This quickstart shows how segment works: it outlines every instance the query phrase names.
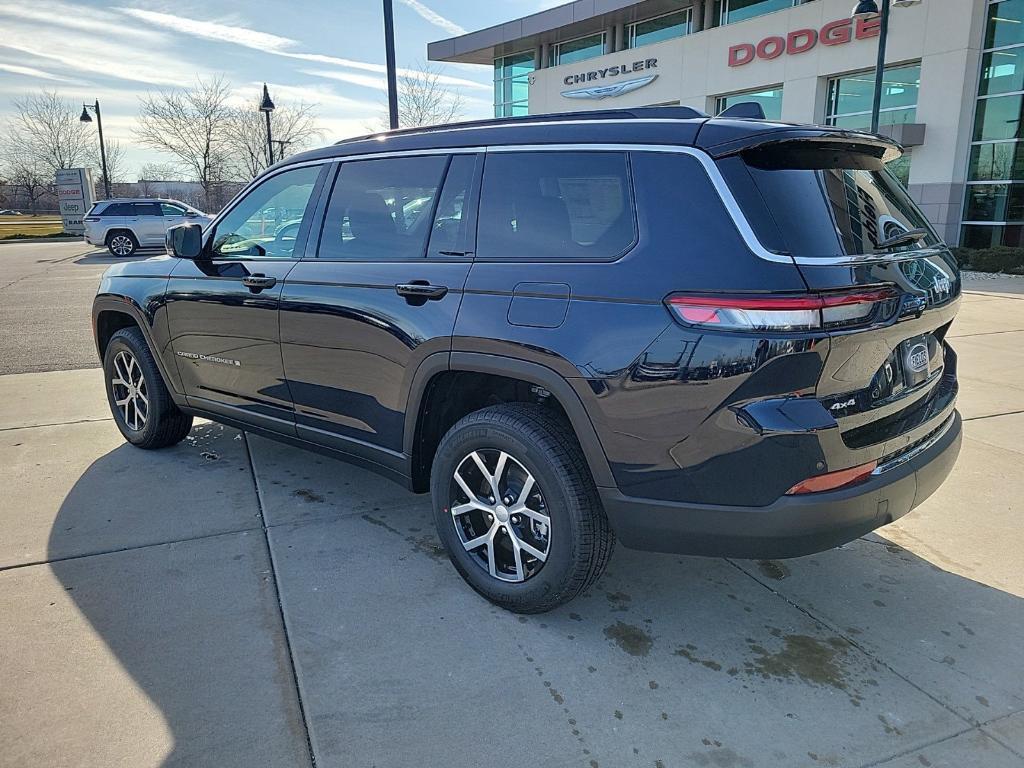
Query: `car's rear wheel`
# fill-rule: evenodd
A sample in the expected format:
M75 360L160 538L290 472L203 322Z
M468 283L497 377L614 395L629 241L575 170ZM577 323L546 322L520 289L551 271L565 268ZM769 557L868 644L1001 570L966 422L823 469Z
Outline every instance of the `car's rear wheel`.
M442 438L432 469L432 497L437 531L456 569L473 589L501 607L519 613L542 613L570 600L591 585L604 570L614 547L613 535L580 448L573 438L570 427L539 405L507 404L485 408L463 418Z
M107 247L110 253L116 257L127 257L132 255L138 250L139 244L133 233L123 230L118 230L110 233L107 238Z
M127 441L140 448L155 449L166 447L179 442L190 432L193 418L178 409L171 398L144 337L137 327L118 330L110 340L104 353L104 370L108 402L116 424Z

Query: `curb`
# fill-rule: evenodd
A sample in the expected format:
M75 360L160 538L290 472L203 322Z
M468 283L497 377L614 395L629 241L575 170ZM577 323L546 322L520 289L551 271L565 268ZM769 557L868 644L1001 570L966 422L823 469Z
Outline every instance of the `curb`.
M9 244L44 243L62 242L71 243L85 243L84 237L41 237L37 238L10 238L0 239L0 245Z

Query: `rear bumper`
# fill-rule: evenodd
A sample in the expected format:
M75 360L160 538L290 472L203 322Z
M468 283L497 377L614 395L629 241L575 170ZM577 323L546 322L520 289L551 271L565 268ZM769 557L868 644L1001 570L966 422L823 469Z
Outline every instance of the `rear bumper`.
M748 507L686 504L624 496L616 489L600 489L605 509L620 542L630 548L671 553L746 558L785 558L811 554L843 544L907 514L936 490L950 473L959 452L962 435L961 416L955 411L922 447L882 466L883 471L852 487L804 496L784 496L767 507Z

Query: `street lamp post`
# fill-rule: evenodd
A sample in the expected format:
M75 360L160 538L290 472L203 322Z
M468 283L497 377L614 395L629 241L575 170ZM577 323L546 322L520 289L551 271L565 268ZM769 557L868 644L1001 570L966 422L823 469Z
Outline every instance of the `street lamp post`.
M93 105L83 104L83 110L79 120L84 123L91 123L92 119L88 111L92 109L96 114L101 156L102 174L103 172L105 198L109 199L112 198L109 176L105 151L105 145L103 135L100 104L98 98Z
M266 122L267 144L268 167L272 166L274 162L273 142L271 130L271 114L276 107L270 97L266 83L263 84L263 95L259 110L265 114Z
M871 117L871 133L877 133L879 129L880 107L882 93L890 9L890 0L882 0L881 9L875 0L860 0L852 11L851 18L869 18L880 15L879 39ZM910 6L918 3L922 0L892 0L892 4L898 6Z
M386 64L388 96L389 124L392 130L397 129L399 124L397 93L393 12L393 0L383 0Z

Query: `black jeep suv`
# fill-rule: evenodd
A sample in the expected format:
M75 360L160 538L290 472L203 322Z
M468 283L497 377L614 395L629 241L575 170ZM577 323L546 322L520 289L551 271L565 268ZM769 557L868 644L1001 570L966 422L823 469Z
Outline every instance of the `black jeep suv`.
M955 352L944 341L959 304L961 286L956 261L884 165L902 150L881 136L750 119L708 118L686 108L647 108L460 124L355 139L286 159L255 180L205 230L187 223L168 232L168 256L114 266L104 275L92 314L112 412L127 441L146 449L180 442L197 415L351 461L432 497L438 533L458 571L477 592L513 612L542 612L574 597L600 576L617 538L626 546L667 552L742 557L790 557L837 546L902 516L932 493L950 471L960 444Z

